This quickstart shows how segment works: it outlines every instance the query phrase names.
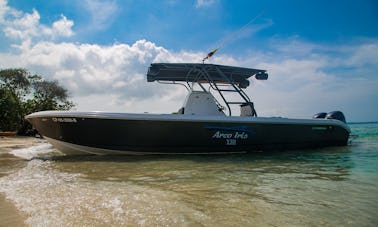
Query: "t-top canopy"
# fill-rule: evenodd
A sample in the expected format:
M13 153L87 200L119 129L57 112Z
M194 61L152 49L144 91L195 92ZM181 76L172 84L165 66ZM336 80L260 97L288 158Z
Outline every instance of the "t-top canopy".
M268 77L266 70L253 69L238 67L219 65L212 64L192 63L153 63L149 68L147 74L147 82L160 81L181 81L188 82L211 83L219 83L236 84L240 86L241 88L245 88L249 86L248 78L252 76L259 80L266 80Z

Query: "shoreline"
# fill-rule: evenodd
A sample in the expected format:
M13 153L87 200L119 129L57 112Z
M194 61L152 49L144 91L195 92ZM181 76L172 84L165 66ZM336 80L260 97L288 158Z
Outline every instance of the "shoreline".
M18 209L16 205L13 201L6 198L6 194L0 191L0 219L1 221L0 226L11 226L22 227L29 226L25 223L28 217L28 214ZM20 136L0 136L0 162L9 162L9 159L13 159L17 162L19 158L8 153L12 150L25 148L36 145L42 142L43 140L34 137ZM3 165L0 167L5 168L5 171L1 171L0 177L4 177L8 175L6 168L10 167L6 165ZM11 169L14 169L15 165L12 165ZM21 166L18 168L22 168Z
M26 136L0 136L0 152L4 149L19 149L28 147L39 143L45 140L34 137Z

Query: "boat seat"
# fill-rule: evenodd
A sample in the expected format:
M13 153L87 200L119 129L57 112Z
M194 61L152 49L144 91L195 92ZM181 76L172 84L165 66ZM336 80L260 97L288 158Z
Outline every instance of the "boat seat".
M210 92L204 91L195 91L191 90L188 94L184 103L183 108L185 108L183 114L188 115L224 115L223 111L219 109L214 97Z
M257 117L257 114L254 108L254 106L253 102L247 102L240 105L240 116L248 116Z

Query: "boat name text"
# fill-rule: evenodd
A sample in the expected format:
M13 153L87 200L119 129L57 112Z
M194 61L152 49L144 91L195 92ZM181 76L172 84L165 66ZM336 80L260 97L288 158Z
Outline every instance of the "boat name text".
M56 117L52 118L53 123L54 122L67 123L77 123L77 122L76 118L54 118Z
M245 132L236 132L228 133L224 133L220 131L217 131L212 137L212 138L221 139L246 139L248 138L248 134Z

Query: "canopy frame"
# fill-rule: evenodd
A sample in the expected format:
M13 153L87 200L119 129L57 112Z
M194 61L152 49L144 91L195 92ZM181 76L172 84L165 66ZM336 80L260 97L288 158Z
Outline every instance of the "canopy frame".
M253 76L258 80L266 80L268 77L266 70L219 65L212 64L190 63L152 63L147 72L147 81L152 82L156 81L162 83L180 84L192 90L195 83L199 85L202 90L206 91L205 87L202 84L206 83L212 89L218 92L223 101L226 104L230 117L232 113L230 105L238 104L241 105L249 105L254 111L254 106L247 94L242 89L247 88L250 84L248 79ZM234 102L232 101L228 101L223 94L225 92L235 92L239 94L243 101ZM223 89L221 85L229 85L232 89ZM223 106L215 99L219 108Z

